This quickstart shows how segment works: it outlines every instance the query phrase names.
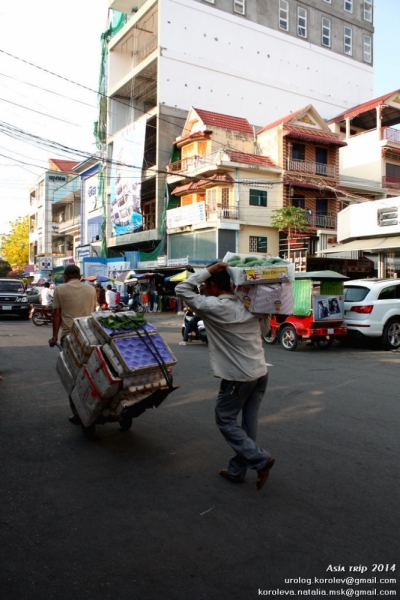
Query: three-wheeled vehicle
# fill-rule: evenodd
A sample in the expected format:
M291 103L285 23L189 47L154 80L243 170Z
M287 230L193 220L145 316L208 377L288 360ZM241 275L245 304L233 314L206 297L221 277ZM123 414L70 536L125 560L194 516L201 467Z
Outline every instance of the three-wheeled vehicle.
M328 270L299 273L295 273L295 279L293 283L294 309L292 315L272 315L269 332L263 339L268 344L274 344L279 340L285 350L294 350L297 346L299 341L306 340L314 343L319 347L323 349L330 347L334 339L342 337L348 333L347 327L343 324L344 316L343 293L343 281L349 278L333 271Z

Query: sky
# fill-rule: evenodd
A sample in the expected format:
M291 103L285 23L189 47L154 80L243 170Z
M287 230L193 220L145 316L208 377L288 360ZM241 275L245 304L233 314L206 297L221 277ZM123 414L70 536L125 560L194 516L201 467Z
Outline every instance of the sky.
M77 160L76 150L86 153L96 153L93 135L93 125L98 115L97 94L101 49L100 36L107 28L108 0L69 0L65 3L58 0L20 0L17 4L2 2L0 6L0 235L10 231L10 222L29 214L29 187L48 166L48 158L66 158ZM374 0L374 98L400 88L400 73L398 24L400 15L400 0ZM2 123L10 124L14 127L39 137L55 141L68 147L67 155L55 149L43 148L43 143L39 141L39 145L21 139L5 135Z

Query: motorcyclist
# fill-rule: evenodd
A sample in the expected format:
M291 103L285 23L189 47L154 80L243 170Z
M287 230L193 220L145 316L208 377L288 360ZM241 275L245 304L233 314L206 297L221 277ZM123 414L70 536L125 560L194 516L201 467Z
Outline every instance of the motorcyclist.
M43 288L40 293L41 299L41 304L44 306L49 307L52 305L53 301L53 293L51 289L50 288L50 284L49 282L45 282Z
M106 298L105 291L101 283L102 282L97 282L96 285L96 305L97 309L99 309L104 305L106 304Z
M189 337L197 338L198 334L198 322L202 320L200 316L195 314L190 308L186 307L184 309L186 312L186 316L191 318L187 321L185 325L185 329L182 342L180 342L180 345L187 345ZM200 295L204 295L204 284L200 284L198 287L198 292Z

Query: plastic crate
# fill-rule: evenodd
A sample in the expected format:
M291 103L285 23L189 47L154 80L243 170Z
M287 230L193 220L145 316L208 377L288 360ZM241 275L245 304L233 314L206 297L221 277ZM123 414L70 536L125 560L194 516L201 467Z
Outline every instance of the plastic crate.
M93 314L92 321L93 330L97 338L103 343L109 343L116 338L137 335L137 329L133 328L129 329L125 329L113 330L106 327L100 323L99 319L114 314L109 311L101 311ZM145 323L139 327L139 331L147 331L150 333L154 333L157 331L156 327L149 323ZM127 311L122 313L116 313L114 316L118 317L119 315L132 316L136 316L136 313L131 311Z
M158 361L162 360L167 367L177 363L176 359L160 334L150 334L151 341L145 336L137 336L123 337L115 339L111 342L110 346L115 355L127 374L132 373L151 371L160 366Z
M122 379L113 375L105 360L100 348L95 347L86 365L89 372L101 397L104 398L110 398L119 392L122 387Z

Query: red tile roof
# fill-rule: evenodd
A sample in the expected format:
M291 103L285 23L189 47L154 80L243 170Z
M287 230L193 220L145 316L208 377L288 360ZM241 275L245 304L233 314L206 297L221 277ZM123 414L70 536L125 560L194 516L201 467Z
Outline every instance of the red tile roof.
M179 146L184 144L189 141L198 140L210 140L212 135L212 131L199 131L201 132L196 132L191 134L188 136L182 138L182 137L178 139L173 143L178 146Z
M324 182L309 178L304 178L303 180L298 180L287 178L284 179L284 184L291 186L296 188L297 187L309 189L321 190L322 189L334 192L342 192L342 188L333 184L328 184Z
M387 153L389 153L400 154L400 149L395 148L386 146L382 150L382 155L384 155Z
M300 108L300 109L289 114L269 124L268 124L258 131L257 130L257 135L263 132L274 128L278 126L283 123L286 123L290 121L297 115L308 108L309 108L310 104L308 106Z
M302 127L303 126L286 125L283 130L283 135L286 136L304 139L306 140L337 145L340 146L346 146L347 142L339 139L339 134L334 133L320 130Z
M361 114L369 111L379 106L383 103L395 93L400 90L395 90L390 93L358 105L345 111L327 122L329 123L336 123L344 120Z
M228 153L232 162L262 166L273 167L277 168L277 165L267 156L257 155L236 151L229 151Z
M79 162L75 161L56 159L52 159L52 158L48 160L51 167L51 163L52 164L61 171L64 172L68 172L72 171L75 166L79 164Z
M191 182L191 183L176 187L172 192L172 195L182 195L185 193L190 193L198 191L205 190L206 188L219 183L227 183L231 184L234 183L234 179L227 173L218 173L220 174L215 174L207 179L203 179L196 181Z
M206 126L211 126L218 127L229 130L236 131L249 134L253 134L253 129L249 122L244 118L236 117L194 108L194 109Z

